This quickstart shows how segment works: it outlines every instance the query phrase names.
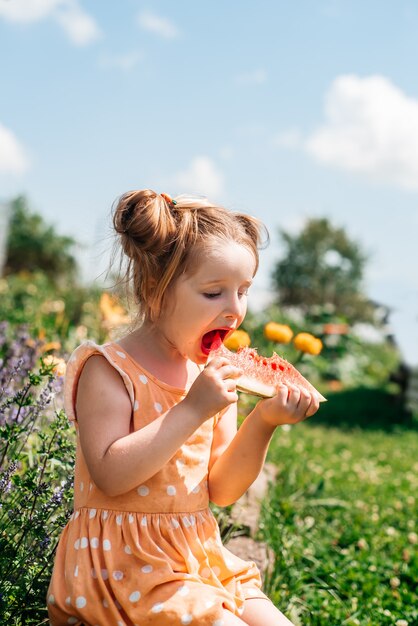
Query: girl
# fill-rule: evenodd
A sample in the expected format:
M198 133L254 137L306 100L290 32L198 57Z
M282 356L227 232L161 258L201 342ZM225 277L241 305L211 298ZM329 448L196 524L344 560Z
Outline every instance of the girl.
M262 468L269 443L277 425L296 423L317 412L317 400L295 388L282 387L276 397L259 402L237 432L237 397L235 380L241 373L223 357L208 359L212 345L242 324L246 311L248 290L258 266L258 253L263 227L257 219L213 205L204 200L180 197L175 199L146 189L122 195L114 213L114 225L128 261L126 278L131 281L142 322L122 340L99 346L90 341L81 345L70 358L66 374L65 405L70 420L74 420L77 433L77 453L74 488L74 511L60 539L47 598L51 625L150 626L180 625L219 626L290 626L290 622L264 595L256 566L233 555L221 543L218 526L208 506L209 500L223 507L233 503L247 490Z

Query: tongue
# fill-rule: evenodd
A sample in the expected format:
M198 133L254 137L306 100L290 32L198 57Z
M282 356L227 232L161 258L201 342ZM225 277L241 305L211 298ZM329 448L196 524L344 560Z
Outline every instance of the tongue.
M207 333L203 336L202 341L202 349L205 354L209 354L211 351L216 350L222 345L222 338L220 333L216 330Z

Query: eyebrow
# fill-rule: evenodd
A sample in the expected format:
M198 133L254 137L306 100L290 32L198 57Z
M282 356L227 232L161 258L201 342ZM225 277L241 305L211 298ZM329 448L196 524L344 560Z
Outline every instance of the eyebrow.
M227 282L227 279L214 279L216 280L205 281L201 282L200 285L205 287L213 285L218 285ZM246 280L241 283L240 284L240 285L245 286L251 286L253 282L251 279L250 280Z

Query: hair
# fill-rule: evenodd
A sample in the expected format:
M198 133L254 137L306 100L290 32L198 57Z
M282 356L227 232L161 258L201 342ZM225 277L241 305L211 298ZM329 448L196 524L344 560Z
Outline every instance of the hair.
M120 262L120 270L126 261L122 280L133 294L135 302L139 307L139 319L146 319L153 322L157 320L160 314L167 289L184 273L191 271L198 252L213 239L232 241L245 246L254 254L257 270L259 262L258 250L268 243L268 233L263 223L256 218L242 213L229 211L223 207L212 204L205 198L186 196L179 196L174 199L147 189L124 193L115 203L113 213L113 223L117 236L115 254L120 242L122 251Z

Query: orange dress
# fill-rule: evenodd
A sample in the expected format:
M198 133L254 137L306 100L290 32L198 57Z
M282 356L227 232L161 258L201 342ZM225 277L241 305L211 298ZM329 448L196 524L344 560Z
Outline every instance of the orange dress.
M47 598L51 626L75 625L96 626L154 626L177 625L222 626L222 612L225 607L237 615L242 613L245 598L266 597L262 592L259 571L253 562L246 562L231 553L222 544L217 522L209 508L207 479L213 433L219 415L201 425L157 474L124 495L109 497L96 486L91 478L77 437L77 446L74 488L74 510L60 538ZM121 376L132 403L133 427L139 429L184 399L187 390L173 387L160 381L141 367L116 342L100 346L88 340L77 348L68 361L64 393L65 408L69 419L74 421L78 432L74 405L79 377L86 360L93 354L102 354Z

